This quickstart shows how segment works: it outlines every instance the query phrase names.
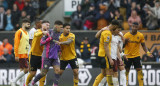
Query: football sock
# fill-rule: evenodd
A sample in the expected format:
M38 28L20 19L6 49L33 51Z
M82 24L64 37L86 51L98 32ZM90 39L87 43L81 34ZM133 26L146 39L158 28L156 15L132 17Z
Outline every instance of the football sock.
M143 74L141 69L139 72L138 70L138 78L139 86L143 86Z
M101 81L104 77L104 76L101 72L96 78L94 82L93 86L98 86Z
M108 86L113 86L112 75L107 75L107 80Z
M29 73L26 80L26 85L28 86L28 85L31 81L34 76Z

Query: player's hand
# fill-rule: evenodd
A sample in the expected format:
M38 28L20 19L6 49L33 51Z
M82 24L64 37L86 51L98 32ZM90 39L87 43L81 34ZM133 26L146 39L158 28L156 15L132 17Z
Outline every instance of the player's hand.
M152 58L153 57L152 52L151 54L148 50L147 55L148 56Z
M114 66L112 65L114 65L114 61L112 59L108 60L110 61L110 65Z
M105 27L101 29L102 31L107 30L109 29L106 27Z
M19 62L19 57L15 57L15 61Z
M124 59L128 61L128 58L126 56L128 55L124 54L123 57Z
M43 34L47 36L49 32L47 31L42 31Z

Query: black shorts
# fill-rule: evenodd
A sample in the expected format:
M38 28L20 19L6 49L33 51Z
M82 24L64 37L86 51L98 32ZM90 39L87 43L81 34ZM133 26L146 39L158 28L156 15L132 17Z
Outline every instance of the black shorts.
M126 68L130 68L132 64L133 66L134 64L134 68L142 68L142 65L140 56L133 58L128 58L128 61L124 59L125 67Z
M108 58L106 57L105 56L106 64L106 69L112 69L114 67L112 66L111 66Z
M79 68L77 58L74 59L65 61L64 60L60 60L60 68L61 70L65 70L66 67L69 63L71 67L73 69L78 69Z
M29 62L30 67L30 71L38 71L36 70L41 68L41 56L39 56L31 55Z
M103 69L107 68L106 67L106 62L105 57L99 57L100 68Z

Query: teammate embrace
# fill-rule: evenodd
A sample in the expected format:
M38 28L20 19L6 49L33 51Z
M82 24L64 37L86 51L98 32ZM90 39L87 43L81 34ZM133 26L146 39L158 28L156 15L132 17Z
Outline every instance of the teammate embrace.
M121 69L120 70L120 79L122 82L123 86L127 86L128 84L128 76L131 65L133 64L138 73L138 76L139 86L143 86L143 77L141 60L140 55L140 45L142 45L143 49L147 54L148 56L152 56L145 46L145 42L143 34L137 31L139 26L138 23L134 22L131 27L132 28L131 32L126 33L123 38L123 34L120 32L119 31L121 30L121 26L117 20L112 20L111 24L109 26L105 27L99 31L97 33L95 37L98 38L100 38L99 49L98 56L102 59L100 60L101 68L101 73L97 76L93 85L94 86L99 86L97 85L103 86L105 82L103 78L106 77L106 79L108 86L119 86L118 77L118 73L117 68ZM125 69L124 67L121 57L125 57L124 58ZM124 47L124 53L122 52L122 48ZM123 45L124 42L124 46ZM126 71L125 70L126 67ZM125 74L126 73L126 76Z
M15 35L15 46L16 44L15 52L16 58L14 58L18 61L19 59L20 67L22 70L18 76L12 81L11 82L11 86L16 86L16 82L28 72L27 58L28 58L27 54L29 47L29 39L30 39L31 51L30 49L29 58L29 74L26 81L26 86L28 86L33 77L35 77L33 81L32 81L31 85L33 85L38 81L40 80L39 86L44 86L45 78L50 66L52 66L54 70L55 76L53 77L55 77L53 81L53 86L58 86L60 75L62 75L63 72L68 64L70 64L73 70L74 76L74 86L78 86L78 64L76 56L75 47L75 36L74 34L70 32L70 25L68 24L64 24L60 21L59 20L55 21L53 29L49 29L50 24L49 21L44 21L46 20L40 21L36 21L36 27L30 30L30 38L29 37L28 33L25 30L29 28L30 26L30 21L26 20L24 20L22 24L22 28L17 31ZM41 67L41 72L37 75L36 76L35 75L38 68L39 70ZM61 33L63 27L64 29L63 33ZM59 61L60 58L60 63ZM61 66L60 64L61 62Z

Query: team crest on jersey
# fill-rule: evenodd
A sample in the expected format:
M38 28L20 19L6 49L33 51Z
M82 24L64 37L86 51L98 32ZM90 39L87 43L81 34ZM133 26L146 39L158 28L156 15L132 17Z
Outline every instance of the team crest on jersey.
M110 37L111 36L108 36L106 41L109 41Z

